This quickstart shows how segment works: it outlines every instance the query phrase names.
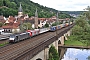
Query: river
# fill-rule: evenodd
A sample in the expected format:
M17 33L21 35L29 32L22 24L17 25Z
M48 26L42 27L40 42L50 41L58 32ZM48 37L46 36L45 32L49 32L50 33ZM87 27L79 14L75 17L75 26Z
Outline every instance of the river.
M60 60L86 60L90 60L90 53L90 49L82 49L70 48L59 48L59 52ZM88 59L88 58L89 58L89 59Z

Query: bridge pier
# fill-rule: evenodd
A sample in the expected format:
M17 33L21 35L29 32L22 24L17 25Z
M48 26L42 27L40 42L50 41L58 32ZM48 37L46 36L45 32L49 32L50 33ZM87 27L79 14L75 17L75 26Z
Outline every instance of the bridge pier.
M44 50L43 50L31 59L29 60L44 60Z
M49 58L49 47L46 47L44 50L44 60L50 59Z
M60 45L64 45L64 40L68 40L67 36L70 36L71 32L71 30L68 31L63 35L58 38L58 44Z
M23 47L19 48L21 46L16 47L18 48L14 50L16 51L11 51L12 53L7 52L8 51L8 49L5 54L4 52L2 53L1 54L0 59L3 60L7 59L8 60L47 60L49 56L49 48L51 47L47 47L53 44L57 50L58 52L58 46L61 47L60 45L64 45L64 41L66 38L64 37L68 35L69 37L72 31L70 30L74 25L75 24L68 26L59 30L56 31L58 32L48 32L44 34L46 35L42 35L41 39L38 35L37 38L33 39L35 38L30 39L34 41L27 41L25 45ZM63 49L62 48L61 54L63 55L64 51L63 53ZM20 45L24 45L22 43L24 42L20 43ZM13 48L12 46L10 50L14 49ZM49 35L46 34L50 33L49 34ZM5 48L7 48L6 46ZM28 43L29 42L31 43ZM2 49L3 51L3 48Z
M67 49L68 48L60 48L59 46L58 50L59 49L58 53L59 53L60 60L62 59Z
M63 45L64 45L64 40L67 40L67 36L70 36L71 32L71 30L70 30L65 33L60 35L60 37L52 43L46 47L45 48L45 49L40 52L35 56L31 59L29 60L48 60L49 58L49 49L51 46L51 45L55 46L55 47L58 52L58 49L61 51L59 53L61 54L60 58L63 56L66 50L66 49L59 49L58 47L58 46ZM56 36L56 35L55 34L55 36ZM55 37L55 39L56 39L56 38Z
M67 33L65 33L64 36L64 40L67 40Z
M61 45L64 45L64 36L62 36L60 37Z
M31 59L29 60L47 60L49 57L49 47L45 47L45 49L43 50Z
M60 45L64 45L64 36L62 36L58 38L58 44Z
M70 36L72 32L72 30L68 30L70 31L67 31L67 35Z
M51 44L49 48L50 48L52 44L58 52L58 40L57 40L55 41Z

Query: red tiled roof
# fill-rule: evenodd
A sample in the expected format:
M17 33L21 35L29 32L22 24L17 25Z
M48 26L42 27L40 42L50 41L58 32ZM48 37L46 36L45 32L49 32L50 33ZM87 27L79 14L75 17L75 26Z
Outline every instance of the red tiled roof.
M3 29L10 29L17 28L19 27L13 26L2 26Z
M26 16L22 16L19 18L16 19L18 20L25 20L24 17Z
M17 23L9 23L5 26L2 26L2 28L3 28L6 29L4 28L9 29L18 28L18 27L20 23L19 22Z
M16 19L12 16L9 16L8 21L9 23L13 23L15 20Z
M4 17L2 16L0 16L0 20L4 20Z
M0 22L5 23L7 21L3 20L0 20Z
M70 20L70 18L66 18L66 20Z
M13 27L14 26L18 27L20 24L18 21L17 23L13 23Z
M38 20L46 20L46 18L38 18Z

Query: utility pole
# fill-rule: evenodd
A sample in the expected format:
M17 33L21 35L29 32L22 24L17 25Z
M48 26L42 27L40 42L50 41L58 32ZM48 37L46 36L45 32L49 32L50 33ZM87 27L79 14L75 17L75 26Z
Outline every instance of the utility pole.
M36 7L35 18L35 28L38 28L38 16L37 9Z
M56 19L56 23L59 23L58 22L58 13L57 11ZM58 25L59 24L57 24L57 25Z
M57 22L56 26L57 28L58 22L58 13L57 11L56 18L56 24ZM58 40L58 34L56 29L56 37Z

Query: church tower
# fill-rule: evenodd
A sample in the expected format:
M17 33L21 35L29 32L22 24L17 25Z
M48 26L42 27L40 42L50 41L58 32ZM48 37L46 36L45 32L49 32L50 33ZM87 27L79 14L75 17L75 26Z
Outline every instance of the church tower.
M37 9L36 7L35 18L35 28L38 28L38 16Z
M18 17L19 17L23 16L23 12L22 7L20 2L20 6L18 10Z

